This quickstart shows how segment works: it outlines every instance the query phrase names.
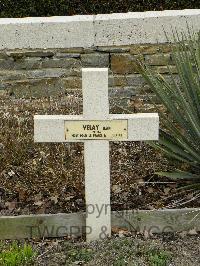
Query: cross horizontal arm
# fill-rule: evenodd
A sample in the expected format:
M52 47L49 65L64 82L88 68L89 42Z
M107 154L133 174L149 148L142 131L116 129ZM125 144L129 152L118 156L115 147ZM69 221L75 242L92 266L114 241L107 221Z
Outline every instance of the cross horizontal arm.
M34 118L34 142L66 142L65 137L65 121L68 120L79 120L83 119L83 117L74 115L35 115Z
M106 120L99 120L103 122L112 121L127 121L127 132L126 137L118 138L113 137L106 140L115 141L137 141L154 140L158 140L159 130L159 118L157 113L139 113L137 114L110 114ZM83 138L77 139L66 139L66 129L67 121L71 122L76 121L86 121L81 115L36 115L34 118L34 142L70 142L87 141ZM86 120L88 121L92 121L94 120ZM97 123L100 121L96 121Z
M138 113L136 114L117 114L109 115L110 119L116 120L117 119L127 119L128 121L128 138L123 141L139 141L158 140L159 136L159 118L158 113Z

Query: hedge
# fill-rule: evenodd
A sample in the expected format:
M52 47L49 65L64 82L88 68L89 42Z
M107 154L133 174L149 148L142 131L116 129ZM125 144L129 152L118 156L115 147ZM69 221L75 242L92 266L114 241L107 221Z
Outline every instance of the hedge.
M43 16L62 16L80 14L103 14L108 13L131 12L153 10L180 9L191 9L200 8L200 1L196 0L158 0L160 1L152 0L0 0L0 17L12 17Z

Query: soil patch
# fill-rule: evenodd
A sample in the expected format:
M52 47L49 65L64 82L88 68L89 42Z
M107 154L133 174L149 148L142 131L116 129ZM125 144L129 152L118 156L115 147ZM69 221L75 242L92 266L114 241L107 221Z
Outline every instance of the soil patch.
M33 114L80 114L82 111L82 103L79 95L72 94L56 98L44 99L26 99L0 98L0 200L0 215L7 215L32 214L67 212L75 212L85 209L84 184L83 144L78 143L58 144L35 144L33 140ZM166 207L169 208L196 207L200 206L200 201L194 191L181 192L177 192L177 188L180 184L172 182L164 178L160 178L154 173L157 171L163 171L174 169L175 165L144 142L137 143L129 142L114 142L110 144L110 152L112 193L111 200L113 210L132 209L150 209ZM123 112L123 109L119 110L111 103L110 113ZM187 167L182 164L182 168Z
M122 237L116 236L106 240L93 242L89 244L82 241L76 241L63 239L59 239L40 241L33 241L29 242L37 254L33 265L42 266L79 265L103 265L108 266L113 265L118 266L116 265L145 266L196 266L200 265L200 235L188 236L183 236L170 234L159 236L155 236L149 239L145 239L141 235L137 236Z

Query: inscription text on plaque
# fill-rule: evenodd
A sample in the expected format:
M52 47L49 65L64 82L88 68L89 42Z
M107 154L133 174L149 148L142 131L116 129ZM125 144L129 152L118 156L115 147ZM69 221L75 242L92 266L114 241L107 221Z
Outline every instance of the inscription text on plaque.
M127 139L128 137L128 121L126 120L92 120L84 121L80 120L82 121L65 121L65 139L67 140L80 139L100 139L113 140L111 139L118 140Z

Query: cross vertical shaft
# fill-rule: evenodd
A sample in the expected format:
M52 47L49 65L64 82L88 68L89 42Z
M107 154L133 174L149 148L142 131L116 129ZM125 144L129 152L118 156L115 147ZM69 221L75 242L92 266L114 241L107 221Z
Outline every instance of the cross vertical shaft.
M91 241L97 239L97 234L101 238L108 236L110 236L111 232L110 199L110 177L109 154L109 141L105 140L85 140L84 145L85 178L85 182L86 214L86 226L92 230L87 236L87 241ZM108 88L108 69L88 68L82 70L83 105L83 117L87 120L103 120L108 119L109 115Z

